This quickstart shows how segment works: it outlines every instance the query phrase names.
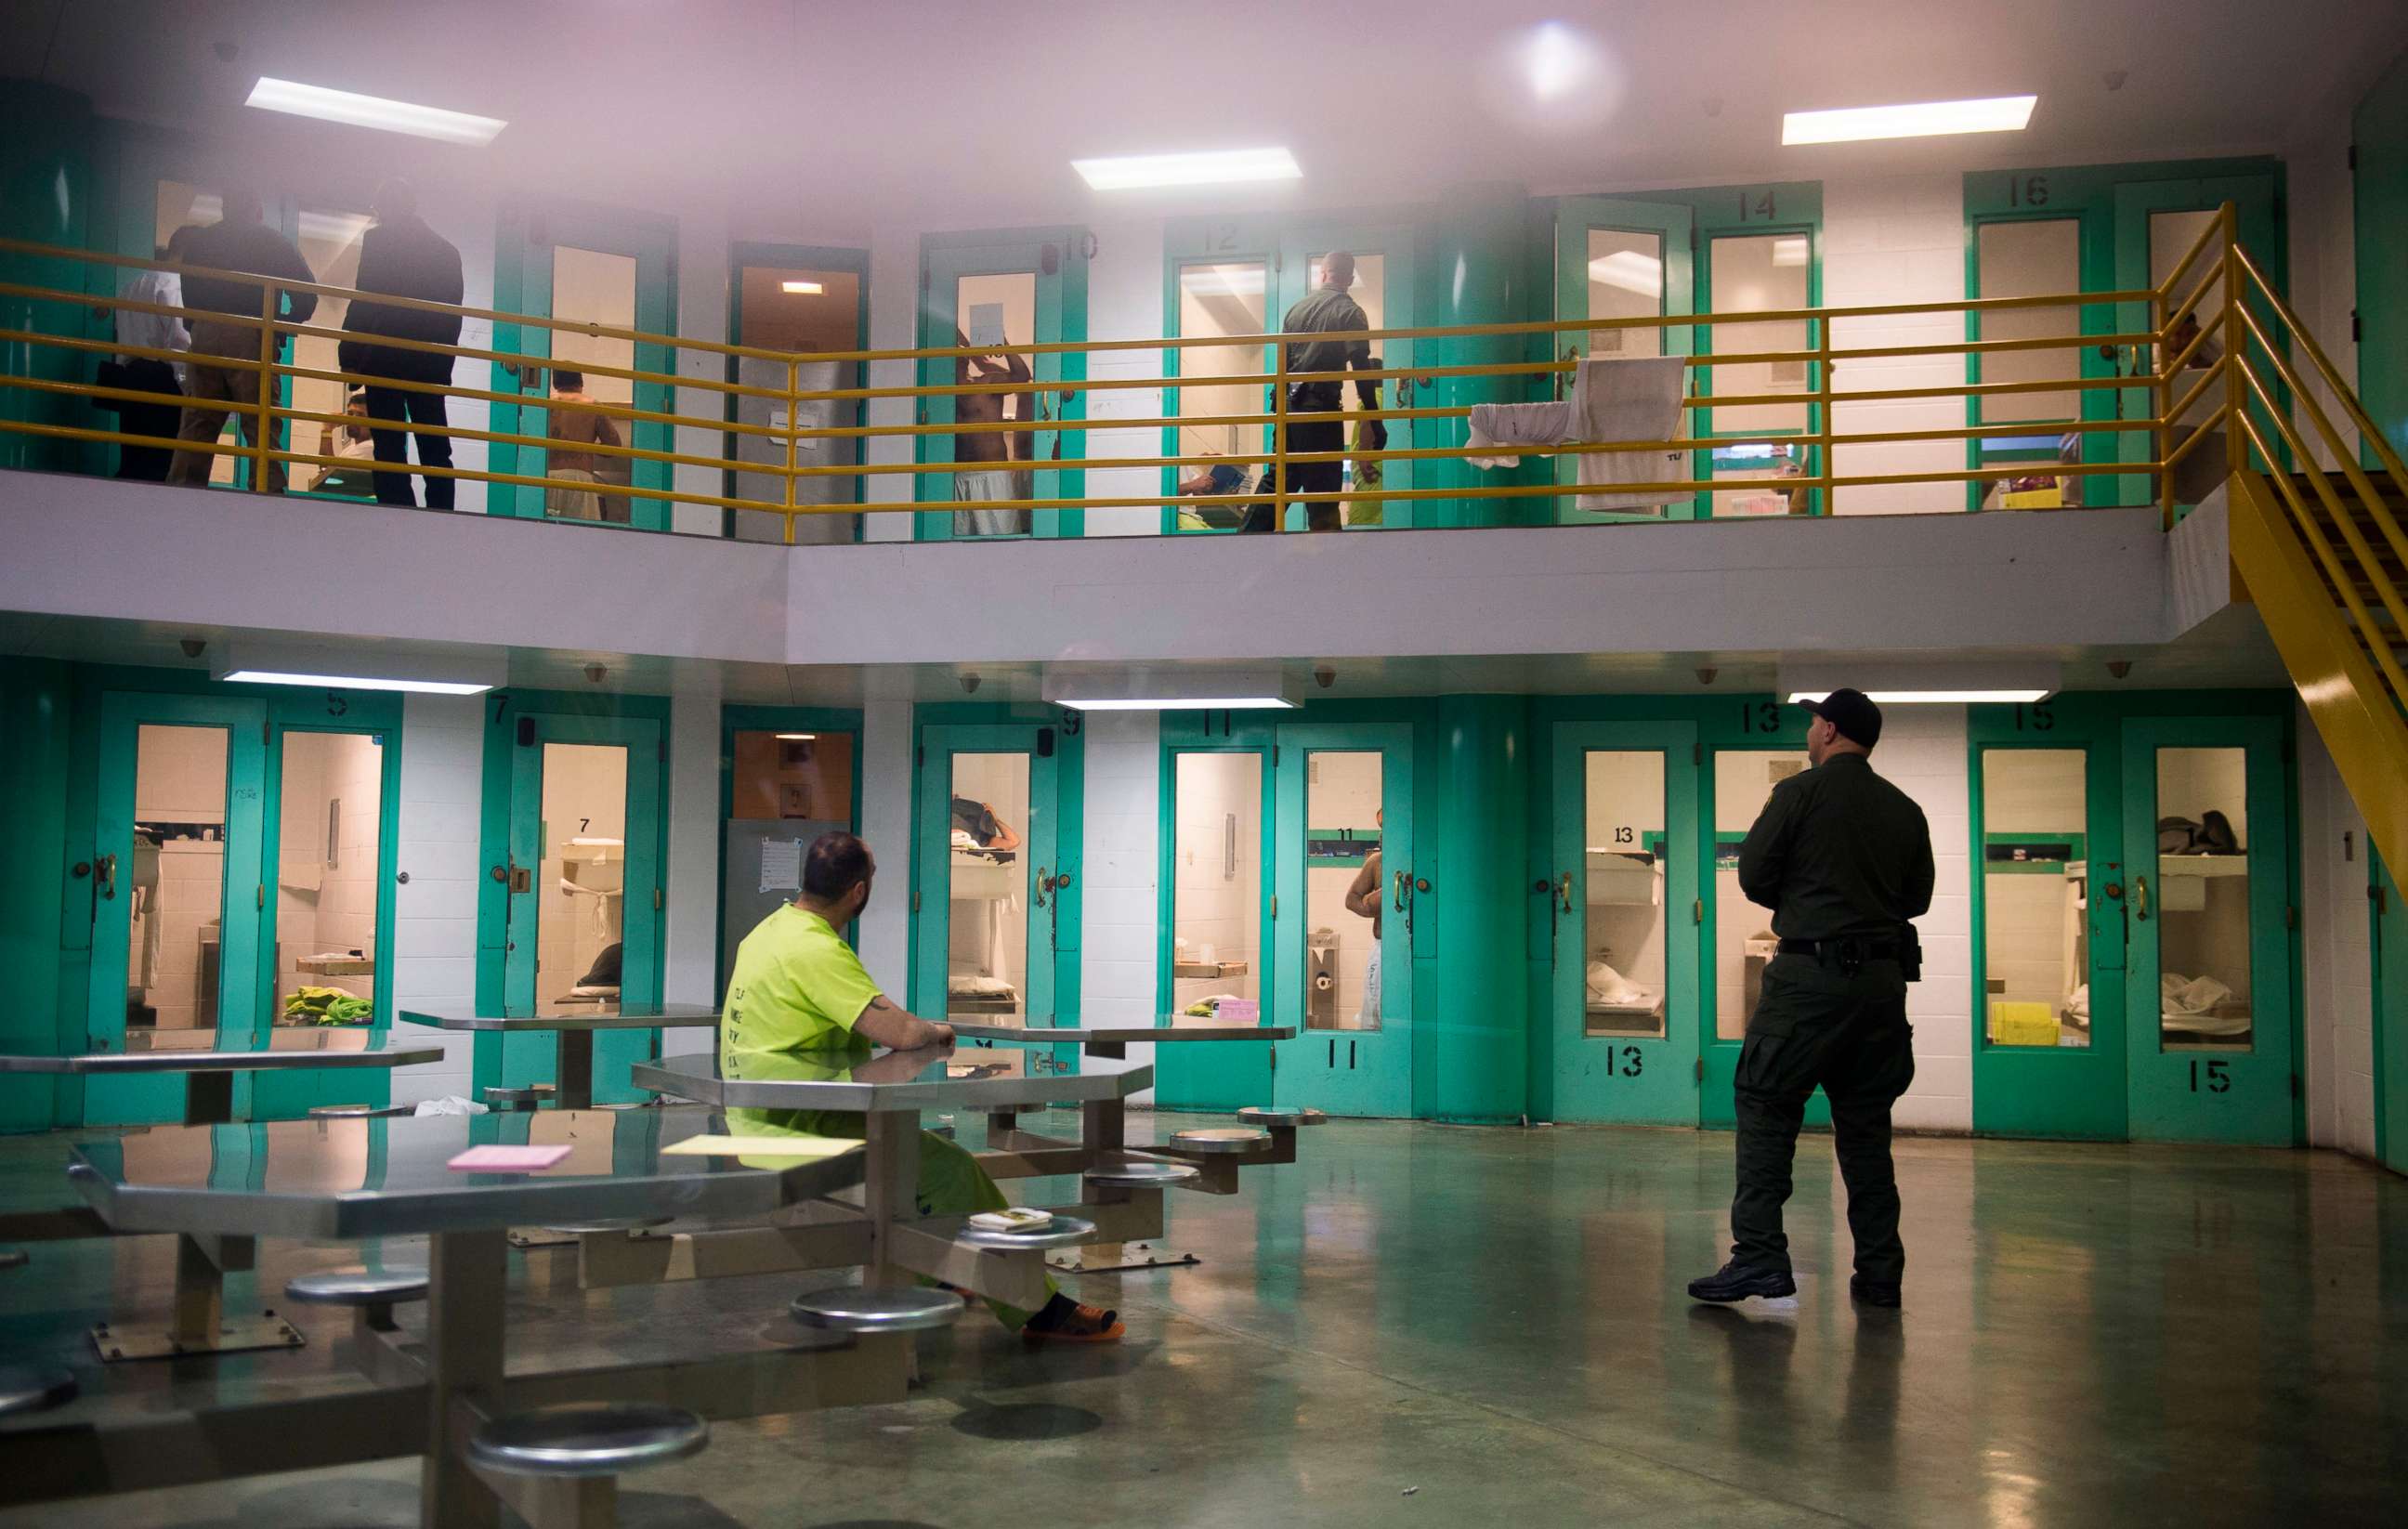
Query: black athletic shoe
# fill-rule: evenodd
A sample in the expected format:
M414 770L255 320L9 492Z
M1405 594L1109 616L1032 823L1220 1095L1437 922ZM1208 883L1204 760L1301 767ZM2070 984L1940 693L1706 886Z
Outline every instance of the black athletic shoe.
M1690 1282L1686 1291L1694 1300L1714 1303L1733 1303L1750 1296L1779 1297L1796 1294L1797 1286L1789 1271L1754 1268L1740 1265L1735 1259L1713 1275Z
M1874 1308L1898 1308L1901 1303L1900 1285L1895 1282L1870 1280L1860 1275L1851 1277L1850 1291L1853 1299L1860 1304Z

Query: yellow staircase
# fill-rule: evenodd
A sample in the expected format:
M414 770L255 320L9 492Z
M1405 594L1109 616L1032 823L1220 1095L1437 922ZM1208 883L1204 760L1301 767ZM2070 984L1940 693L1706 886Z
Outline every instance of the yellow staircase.
M2233 468L2229 496L2231 556L2386 865L2408 868L2408 468L2316 343L2249 257L2227 234L2225 292L2240 294L2223 317L2229 391ZM2337 463L2335 469L2281 474L2258 470L2242 453L2254 446L2257 462ZM2340 429L2289 354L2296 348L2344 420ZM2358 466L2359 442L2380 465Z

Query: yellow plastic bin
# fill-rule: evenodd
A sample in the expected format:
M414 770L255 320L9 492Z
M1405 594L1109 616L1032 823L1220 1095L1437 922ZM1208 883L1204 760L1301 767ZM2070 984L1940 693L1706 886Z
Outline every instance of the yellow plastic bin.
M2051 1006L2042 1002L1993 1000L1990 1005L1992 1044L2010 1046L2057 1046L2059 1040L2059 1024Z

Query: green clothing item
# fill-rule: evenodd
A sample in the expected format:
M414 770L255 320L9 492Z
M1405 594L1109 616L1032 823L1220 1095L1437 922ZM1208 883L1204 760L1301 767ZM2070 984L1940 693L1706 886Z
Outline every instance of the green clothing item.
M1936 876L1928 823L1920 806L1873 771L1862 754L1832 754L1821 765L1779 783L1740 848L1739 884L1750 901L1774 909L1773 931L1784 939L1890 938L1930 907Z
M793 1051L844 1048L852 1042L853 1024L882 991L844 939L819 915L786 903L768 915L741 941L730 978L719 1035L722 1065L747 1051Z

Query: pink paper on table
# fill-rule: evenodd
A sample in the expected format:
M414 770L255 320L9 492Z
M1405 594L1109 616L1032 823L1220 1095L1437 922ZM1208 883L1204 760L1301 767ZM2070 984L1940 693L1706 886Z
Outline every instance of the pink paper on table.
M447 1166L453 1171L471 1172L531 1172L548 1169L568 1157L572 1150L569 1145L531 1145L525 1146L482 1145L466 1150L449 1160Z

